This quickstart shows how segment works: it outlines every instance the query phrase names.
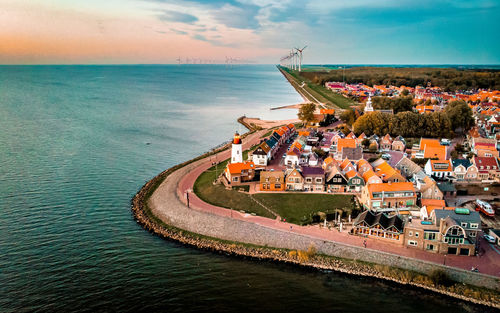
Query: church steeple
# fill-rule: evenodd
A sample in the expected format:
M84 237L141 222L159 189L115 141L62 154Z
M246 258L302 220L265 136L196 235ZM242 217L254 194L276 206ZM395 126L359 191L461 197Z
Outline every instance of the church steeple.
M367 100L364 111L366 113L375 111L374 110L372 106L371 94L369 94L368 100Z

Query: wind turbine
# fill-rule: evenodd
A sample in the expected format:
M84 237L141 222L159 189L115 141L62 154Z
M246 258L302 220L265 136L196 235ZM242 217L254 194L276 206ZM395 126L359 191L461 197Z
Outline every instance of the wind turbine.
M301 49L295 48L299 53L299 72L301 71L301 67L303 55L302 54L303 50L306 49L307 45L305 46Z

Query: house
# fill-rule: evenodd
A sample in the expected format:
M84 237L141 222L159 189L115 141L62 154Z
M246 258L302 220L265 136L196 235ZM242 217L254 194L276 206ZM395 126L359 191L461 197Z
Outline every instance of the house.
M327 157L327 158L323 160L322 167L326 173L330 172L333 166L338 165L338 162L334 159L331 157Z
M439 199L421 199L421 204L420 217L422 220L426 220L430 217L431 213L434 209L444 209L446 206L445 200Z
M457 193L457 191L453 184L449 182L438 182L437 185L439 189L443 194L444 197L455 197Z
M402 176L400 172L389 165L385 160L381 159L378 159L371 163L371 164L375 173L385 182L403 182L407 180Z
M440 159L444 160L447 156L447 146L441 145L439 139L433 139L421 138L420 144L412 149L412 158L423 158L436 159Z
M453 210L446 210L436 209L431 212L430 221L423 221L419 219L414 219L406 223L404 232L405 242L405 246L436 253L446 254L471 256L475 255L477 241L477 235L480 230L481 222L478 212L472 211L462 208L458 208Z
M354 170L351 170L345 173L345 177L347 180L347 191L350 192L360 192L362 188L364 185L364 181L362 177Z
M362 144L363 140L367 139L367 137L365 133L363 132L361 135L356 138L356 142L358 146L362 146Z
M403 157L395 166L396 169L399 170L402 175L408 180L414 178L415 175L420 172L424 173L422 168L417 164L408 158L407 157Z
M363 151L361 147L352 148L348 147L344 147L342 150L341 159L347 159L355 161L359 160L363 158Z
M376 173L371 169L362 174L362 177L365 183L365 185L372 184L379 184L383 183L382 179L378 176L377 177Z
M310 166L317 166L319 161L319 158L316 153L312 152L314 153L311 153L309 157L308 164Z
M473 159L473 164L477 167L478 171L478 178L482 181L492 181L497 179L499 174L499 167L497 159L494 157L478 157L474 156Z
M260 174L260 190L263 191L284 191L285 189L284 177L284 173L281 171L262 171Z
M267 165L270 158L270 153L271 149L270 148L267 144L266 142L263 142L253 151L252 156L252 160L256 166L265 166Z
M244 162L232 163L228 163L225 170L224 174L230 184L235 185L242 184L240 183L248 182L253 180L255 176L255 166L254 162L250 161L246 161Z
M342 192L346 192L347 186L347 180L343 173L342 172L339 166L335 165L337 166L332 167L328 173L327 171L326 180L326 191L328 192L337 193Z
M284 162L286 166L291 167L295 166L299 166L300 160L302 154L300 149L295 146L292 146L286 153L285 159Z
M362 175L369 170L373 170L373 168L370 163L366 160L365 159L361 159L356 162L357 171L359 175Z
M421 179L418 179L416 186L417 186L416 189L420 191L420 195L422 199L434 199L441 200L444 198L444 194L439 187L435 180L433 179L429 176L425 176Z
M433 176L439 178L444 178L452 175L453 173L453 168L452 164L450 160L435 160L429 159L426 164L424 168L426 174L430 176Z
M302 174L304 178L304 190L307 191L321 192L324 191L325 181L325 175L324 170L320 167L314 167L302 166Z
M334 158L338 160L342 160L342 150L345 148L356 148L356 139L348 138L341 138L337 140L335 153L334 154Z
M388 134L386 134L380 141L380 149L383 151L387 151L391 150L392 146L392 139L390 135Z
M399 216L395 215L390 217L383 213L375 213L369 210L361 213L357 216L353 223L352 234L370 237L376 239L386 239L386 240L401 244L403 239L404 225L404 221Z
M462 208L457 208L454 210L446 210L436 209L431 212L430 221L423 221L419 219L413 219L406 224L404 230L405 246L436 253L451 255L458 255L471 256L475 255L477 241L477 235L480 230L481 221L478 212L472 211Z
M339 164L339 166L343 173L345 173L351 170L355 170L355 168L354 164L350 160L346 158Z
M469 182L478 180L478 168L467 159L455 159L453 160L452 160L454 175L457 179L457 181L465 181Z
M302 191L304 188L304 178L301 173L297 168L287 169L285 176L286 180L286 190L289 191Z
M400 182L392 183L367 184L363 187L360 199L360 202L365 209L377 211L392 211L400 209L407 209L416 205L416 192L411 182Z
M406 147L406 143L402 136L397 136L392 142L391 148L395 151L399 151L404 152Z

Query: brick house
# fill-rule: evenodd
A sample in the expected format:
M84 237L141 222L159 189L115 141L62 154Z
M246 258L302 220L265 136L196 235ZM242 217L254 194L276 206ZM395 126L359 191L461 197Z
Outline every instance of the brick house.
M285 189L284 174L282 171L262 171L260 174L260 190L263 191L284 191Z
M409 207L416 205L416 193L412 183L410 182L399 182L397 183L392 183L370 184L364 186L360 198L360 202L365 209L376 211L386 209L406 209Z
M477 235L481 228L481 223L479 213L467 209L460 208L453 210L446 210L436 209L431 212L431 219L426 221L418 219L414 219L406 224L404 232L405 246L436 253L458 255L471 256L475 255L476 246L478 241Z
M320 167L313 167L303 166L302 169L302 174L304 178L304 190L307 191L322 192L325 188L325 175L324 170Z
M255 174L255 164L251 161L246 161L244 162L232 163L228 163L226 168L224 174L230 184L235 185L254 180Z

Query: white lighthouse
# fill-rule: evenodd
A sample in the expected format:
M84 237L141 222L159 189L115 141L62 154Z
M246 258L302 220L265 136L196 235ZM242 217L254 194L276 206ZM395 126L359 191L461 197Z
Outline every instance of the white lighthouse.
M236 132L234 136L233 143L232 141L231 163L239 163L243 162L242 149L242 142L240 136L238 132Z

